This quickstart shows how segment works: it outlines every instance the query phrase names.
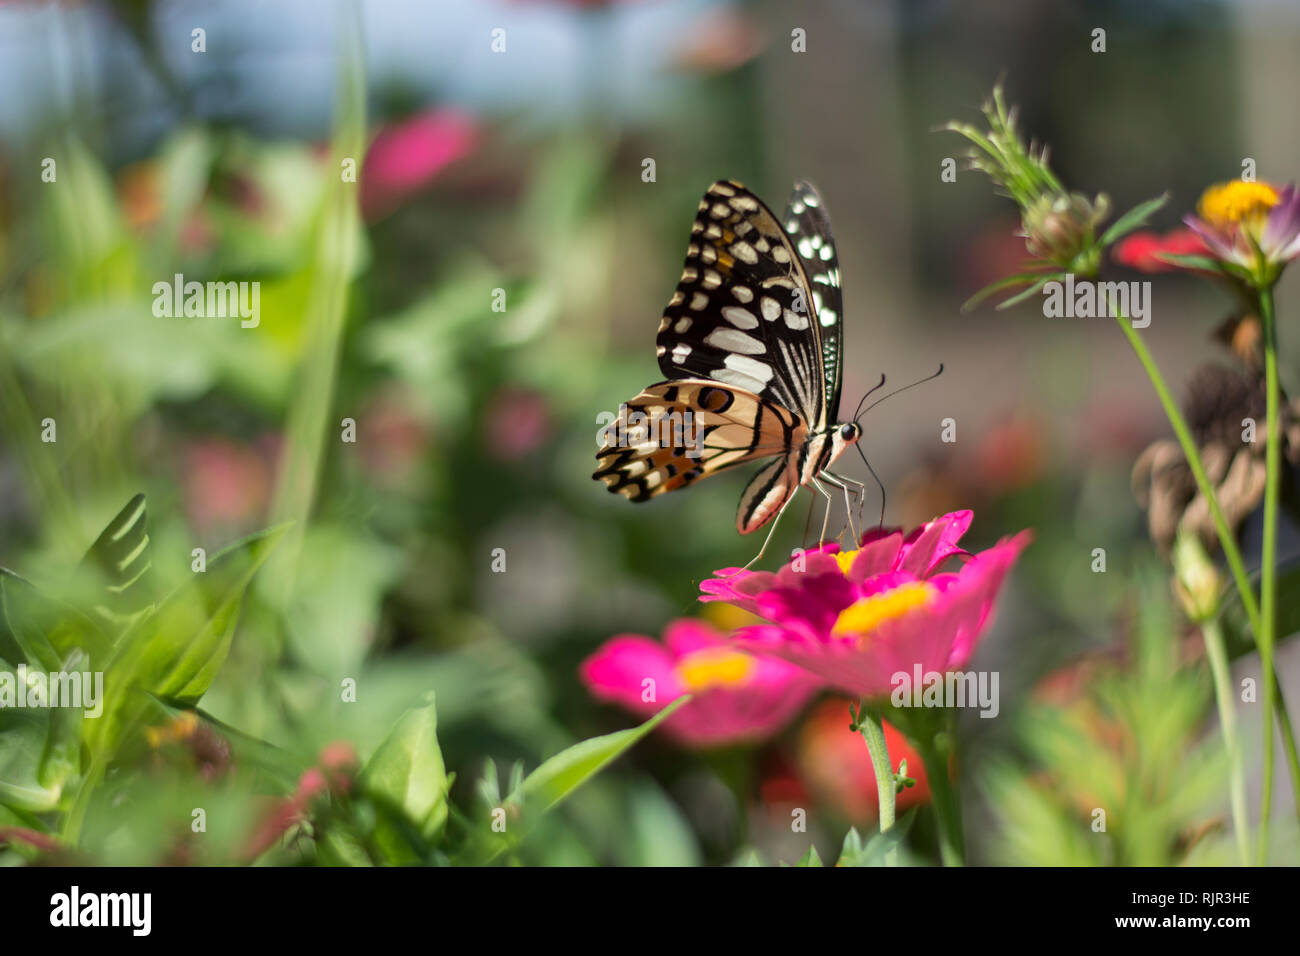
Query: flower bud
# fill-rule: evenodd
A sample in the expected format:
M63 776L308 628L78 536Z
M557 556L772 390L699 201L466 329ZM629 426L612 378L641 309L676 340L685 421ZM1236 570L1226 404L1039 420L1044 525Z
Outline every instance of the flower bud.
M1173 589L1180 605L1189 619L1198 624L1213 619L1218 612L1222 587L1221 575L1195 534L1180 532L1175 542L1172 554L1174 573Z
M1087 272L1079 258L1094 250L1096 226L1109 214L1109 200L1104 194L1091 201L1081 194L1045 193L1033 201L1023 212L1022 223L1027 249L1031 255L1066 269Z

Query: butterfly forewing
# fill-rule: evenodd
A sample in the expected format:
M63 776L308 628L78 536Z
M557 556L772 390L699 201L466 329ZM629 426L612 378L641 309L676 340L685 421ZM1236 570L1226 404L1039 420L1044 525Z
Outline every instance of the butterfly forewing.
M827 409L827 422L837 422L841 382L841 350L843 319L840 270L829 218L820 195L810 183L802 181L795 184L782 224L801 260L811 290L820 337L823 378Z
M707 378L743 389L793 411L812 429L824 427L827 407L821 332L814 311L813 294L801 261L781 222L753 193L735 181L721 181L712 185L699 205L680 282L664 314L656 343L661 370L668 379Z

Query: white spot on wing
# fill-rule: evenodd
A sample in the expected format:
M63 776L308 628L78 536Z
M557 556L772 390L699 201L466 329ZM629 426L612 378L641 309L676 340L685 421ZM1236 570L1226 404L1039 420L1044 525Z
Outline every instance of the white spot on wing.
M711 332L704 339L705 344L731 352L737 352L753 355L765 353L765 346L761 341L739 330L726 327L719 327ZM725 361L729 363L734 356L729 355Z
M711 376L715 380L757 393L761 391L765 385L765 380L760 380L734 369L724 367L714 371Z
M764 384L773 377L773 370L770 365L756 360L744 355L728 355L724 363L726 368L749 376Z
M723 316L731 323L742 329L751 329L757 327L759 323L756 317L748 310L739 306L725 306L721 311Z
M737 241L730 246L730 252L738 259L748 264L752 265L758 263L758 255L754 248L746 242L742 241Z
M773 321L781 316L782 309L780 303L776 300L770 297L763 297L760 304L761 311L764 318L769 321Z

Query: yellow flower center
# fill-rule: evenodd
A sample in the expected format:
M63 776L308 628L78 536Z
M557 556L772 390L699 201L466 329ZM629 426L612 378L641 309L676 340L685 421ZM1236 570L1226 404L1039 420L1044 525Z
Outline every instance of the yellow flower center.
M679 677L690 692L697 692L718 687L742 684L750 677L756 665L755 659L746 654L728 647L711 647L689 653L678 662L676 669Z
M1269 211L1279 200L1279 195L1273 187L1265 183L1235 180L1209 187L1201 197L1198 206L1199 216L1208 223L1219 228L1227 228L1240 223L1252 226L1261 223Z
M832 555L837 562L843 574L848 575L854 560L859 553L860 549L844 552L837 552Z
M884 622L898 618L915 608L924 605L933 593L933 588L925 582L908 582L890 590L859 600L840 613L832 630L832 635L858 634L860 640Z

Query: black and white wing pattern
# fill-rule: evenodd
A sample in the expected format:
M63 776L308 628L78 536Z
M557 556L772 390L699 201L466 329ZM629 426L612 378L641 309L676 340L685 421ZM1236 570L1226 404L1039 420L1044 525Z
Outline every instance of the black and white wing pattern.
M843 319L840 270L829 218L819 194L810 183L799 181L794 188L782 224L800 258L810 286L820 337L823 376L827 406L827 423L837 422L841 382L841 354Z
M815 290L785 226L794 221L800 230L806 220L816 228L826 223L816 192L806 184L796 186L788 222L782 224L761 200L737 181L719 181L711 186L700 203L692 229L682 276L663 316L656 342L660 369L669 380L706 378L744 389L795 412L812 432L825 428L830 413L822 322L817 314ZM838 389L839 309L834 322L835 385ZM807 236L812 261L823 264L811 240L821 232ZM795 232L796 243L806 236Z
M832 438L827 427L836 421L840 395L842 319L838 262L826 213L816 190L809 183L797 183L782 221L740 182L714 182L699 204L680 281L664 313L656 340L659 365L667 381L652 385L623 406L617 426L606 430L594 477L632 501L643 501L735 465L768 459L744 490L737 515L737 530L746 535L778 515L803 482L812 480L852 438ZM680 426L688 421L695 432L689 449Z

